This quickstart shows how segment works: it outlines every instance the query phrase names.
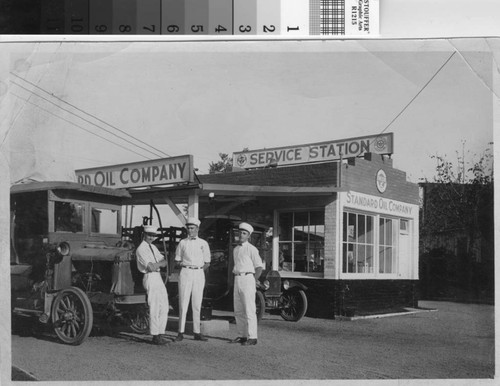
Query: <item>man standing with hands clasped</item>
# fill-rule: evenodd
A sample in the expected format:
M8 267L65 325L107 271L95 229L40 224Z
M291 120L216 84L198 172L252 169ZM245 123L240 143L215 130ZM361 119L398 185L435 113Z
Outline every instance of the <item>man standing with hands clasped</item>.
M152 343L158 345L163 345L168 342L163 339L168 319L169 304L167 291L160 274L160 267L167 267L167 261L157 248L152 243L157 236L157 228L149 225L144 227L144 231L143 240L136 251L137 266L139 271L143 273L143 285L147 292L147 297L149 308L149 318L150 332L153 337Z
M262 260L256 247L250 244L248 241L254 228L249 224L244 222L239 225L239 245L234 248L233 256L234 262L233 275L234 273L234 310L238 334L239 336L230 343L240 343L243 345L257 345L257 327L256 304L255 300L256 292L256 283L262 272L263 268Z
M177 247L175 257L176 263L182 267L179 277L179 331L175 341L182 341L184 333L187 312L190 299L192 304L194 340L203 341L209 340L201 334L201 327L200 314L203 297L203 292L205 284L205 272L209 268L211 257L209 246L206 241L198 237L200 222L197 218L189 217L186 223L188 237L180 241Z

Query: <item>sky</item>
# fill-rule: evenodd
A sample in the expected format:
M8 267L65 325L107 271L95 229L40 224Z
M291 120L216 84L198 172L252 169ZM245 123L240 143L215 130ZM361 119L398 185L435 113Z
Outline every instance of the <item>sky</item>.
M417 182L423 178L431 179L435 173L434 155L446 156L455 162L456 152L464 149L469 160L482 153L493 140L493 99L492 89L493 59L490 44L499 44L495 39L335 41L202 42L56 43L20 43L11 49L9 94L11 111L7 132L9 146L11 183L26 178L53 180L74 180L74 170L189 154L193 155L198 174L208 173L208 164L219 159L218 153L304 144L390 132L394 133L394 166L406 172L410 181Z

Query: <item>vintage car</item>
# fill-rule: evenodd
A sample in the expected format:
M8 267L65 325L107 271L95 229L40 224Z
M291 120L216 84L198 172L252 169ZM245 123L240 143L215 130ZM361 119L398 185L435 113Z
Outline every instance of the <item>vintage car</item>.
M148 328L148 312L145 293L136 267L133 242L121 240L121 201L129 196L129 192L67 182L34 182L11 186L11 300L13 319L20 316L34 317L41 323L51 326L62 342L74 345L81 344L88 336L96 320L113 321L119 320L138 332L146 332Z
M306 313L308 304L306 294L307 287L295 280L282 278L279 272L271 269L269 255L271 251L266 236L265 229L254 223L255 230L251 236L250 242L257 247L261 256L267 265L259 279L256 295L257 315L259 321L266 312L273 313L279 313L284 320L291 321L299 321ZM206 217L201 223L200 236L206 239L210 245L212 257L205 287L204 304L208 306L232 309L232 289L234 277L232 273L232 251L238 242L239 236L237 225L239 221L220 218L211 219Z

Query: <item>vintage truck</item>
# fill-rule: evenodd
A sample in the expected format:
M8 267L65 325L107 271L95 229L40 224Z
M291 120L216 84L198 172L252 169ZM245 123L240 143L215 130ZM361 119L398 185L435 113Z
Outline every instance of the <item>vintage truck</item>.
M136 267L133 243L121 239L121 202L130 195L126 190L115 190L69 182L34 182L11 186L11 306L13 319L22 316L34 317L40 322L51 326L61 341L73 345L81 344L89 335L96 319L107 321L119 320L137 332L147 332L149 323L146 296Z

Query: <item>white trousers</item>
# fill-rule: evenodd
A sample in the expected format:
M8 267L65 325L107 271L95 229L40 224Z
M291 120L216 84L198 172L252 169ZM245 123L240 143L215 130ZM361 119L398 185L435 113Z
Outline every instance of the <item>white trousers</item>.
M254 275L243 275L241 276L235 276L233 300L234 304L234 310L238 335L240 337L251 339L257 339L257 327L256 304L255 300L256 296L256 284Z
M205 275L203 269L196 269L182 268L180 273L178 286L179 290L179 332L184 334L187 313L190 299L191 299L193 318L193 333L200 333L201 322L200 319L200 314L203 297L203 292L205 284Z
M147 292L147 297L149 308L149 315L150 331L151 335L164 334L168 320L169 304L167 291L159 272L152 272L150 273L144 274L143 281L143 285Z

